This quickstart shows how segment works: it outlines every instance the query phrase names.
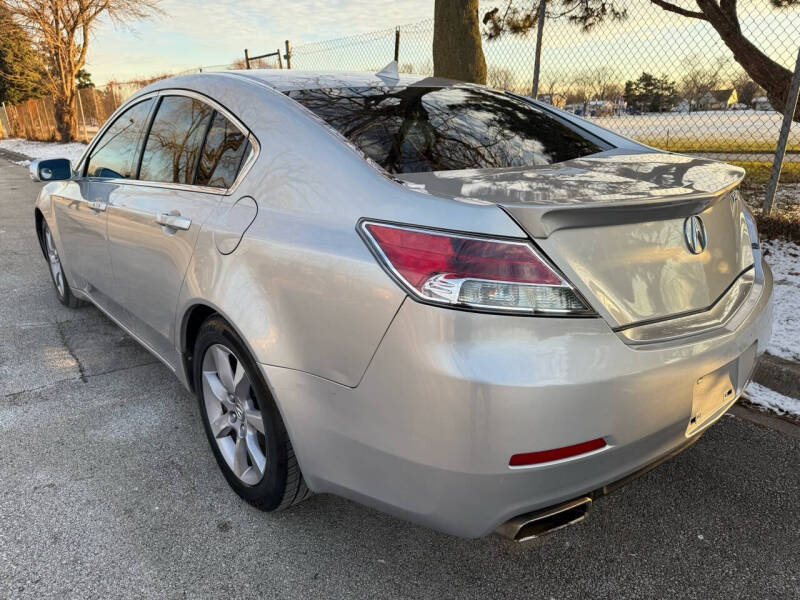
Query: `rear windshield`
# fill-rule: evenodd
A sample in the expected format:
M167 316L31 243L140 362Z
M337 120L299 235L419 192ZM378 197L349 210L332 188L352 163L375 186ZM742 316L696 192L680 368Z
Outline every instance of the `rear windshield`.
M343 88L294 90L286 94L322 118L388 172L397 174L481 168L503 168L553 164L605 150L600 141L524 100L502 92L470 87L400 87Z

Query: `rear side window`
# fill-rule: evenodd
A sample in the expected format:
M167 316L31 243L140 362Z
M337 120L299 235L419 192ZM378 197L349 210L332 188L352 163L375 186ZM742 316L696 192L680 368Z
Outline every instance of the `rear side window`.
M396 174L463 169L520 167L558 163L604 150L599 141L522 99L504 93L477 87L398 87L315 89L289 91L288 95L308 108L328 123L387 171Z
M149 132L142 158L139 179L146 181L189 184L193 183L195 171L200 155L203 141L214 111L210 106L196 99L184 96L165 96L161 101Z
M87 176L94 177L123 178L132 178L136 166L134 160L140 135L145 124L153 103L153 99L147 99L131 107L121 114L105 132L93 149L88 162Z
M197 170L196 184L226 189L232 186L243 161L247 155L249 146L245 135L227 119L223 115L216 113L212 124L209 130Z

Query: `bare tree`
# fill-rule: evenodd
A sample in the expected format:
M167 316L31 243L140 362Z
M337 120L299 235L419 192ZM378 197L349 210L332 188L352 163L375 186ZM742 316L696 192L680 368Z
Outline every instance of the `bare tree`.
M589 99L606 100L612 100L621 95L622 89L619 75L610 67L601 66L581 72L576 78L576 82L586 89Z
M490 66L487 70L487 85L494 88L511 91L516 91L517 85L516 77L510 69L503 68L495 66Z
M561 88L563 81L561 73L554 73L552 74L548 74L543 77L540 86L546 93L552 97Z
M566 104L582 104L582 114L585 115L587 110L587 106L590 99L590 93L583 82L580 77L576 77L572 83L566 94Z
M737 93L738 102L746 105L751 106L755 97L764 95L764 90L757 84L753 80L746 72L740 71L732 80L732 84Z
M700 66L696 66L690 69L682 78L680 84L680 93L688 102L690 111L697 107L702 97L713 90L717 89L720 85L722 80L722 72L728 64L728 59L724 57L718 57L710 67L705 68ZM702 62L700 56L692 56L685 62L694 65L698 65Z
M449 78L483 84L486 82L486 64L482 48L478 17L478 0L436 0L434 10L433 63L435 76Z
M13 19L27 30L33 42L43 57L45 68L44 86L53 96L58 135L62 141L71 141L77 128L76 115L76 75L85 64L90 38L98 18L104 15L117 22L125 22L144 18L158 11L158 0L0 0Z

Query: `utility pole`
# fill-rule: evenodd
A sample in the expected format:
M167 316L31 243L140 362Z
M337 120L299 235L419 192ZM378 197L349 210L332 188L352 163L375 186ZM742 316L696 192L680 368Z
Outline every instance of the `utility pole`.
M286 59L287 69L291 69L292 67L291 59L292 57L291 49L291 45L289 40L286 40L285 43L286 52L285 57Z
M535 56L533 79L532 85L531 96L535 100L538 95L540 72L541 55L543 39L543 31L546 14L546 0L540 0L537 27L537 32Z

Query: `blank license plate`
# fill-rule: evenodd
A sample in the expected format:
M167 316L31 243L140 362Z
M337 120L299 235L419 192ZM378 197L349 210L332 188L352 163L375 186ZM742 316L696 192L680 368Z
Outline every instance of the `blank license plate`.
M698 379L694 384L692 413L686 434L690 435L718 416L720 412L737 398L742 391L747 382L755 364L756 343L736 359Z

